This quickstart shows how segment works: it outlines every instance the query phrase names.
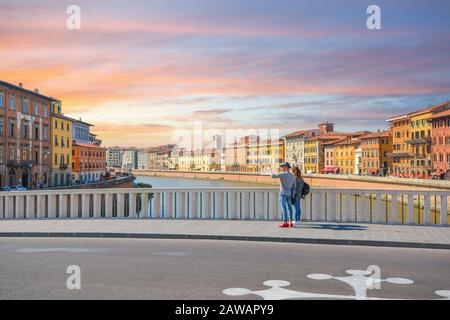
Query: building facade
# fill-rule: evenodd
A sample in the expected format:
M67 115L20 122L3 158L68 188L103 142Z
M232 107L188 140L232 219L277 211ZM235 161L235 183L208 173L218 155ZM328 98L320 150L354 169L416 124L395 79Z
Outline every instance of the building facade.
M297 131L287 135L284 137L285 145L285 160L294 166L298 166L301 171L303 172L305 168L304 164L305 154L305 139L319 135L320 133L319 129L314 129L310 130L305 130Z
M340 139L342 140L334 140L327 142L323 143L324 153L324 168L321 173L325 173L329 174L331 173L335 174L339 173L339 168L336 163L335 158L335 153L334 144L344 140Z
M149 168L149 160L150 152L151 148L147 148L145 149L141 149L137 151L137 169L144 170L150 169Z
M107 167L110 168L121 168L122 166L122 156L123 152L120 147L111 147L106 149L106 159Z
M361 137L362 162L361 163L361 174L366 175L382 175L384 176L392 172L392 159L394 158L387 156L392 153L393 146L392 139L392 135L390 131L381 131L379 132L375 132Z
M51 132L51 156L52 162L51 179L50 184L55 187L71 185L72 181L72 139L73 135L72 128L73 119L65 116L61 112L60 104L53 106L51 116L52 127Z
M388 154L392 159L392 175L397 176L406 176L409 172L410 162L411 158L411 154L407 142L410 138L411 134L410 118L408 114L403 114L405 115L400 115L387 120L390 124L390 130L392 133L392 153Z
M149 169L154 170L168 170L173 167L172 160L172 152L175 147L175 144L170 144L164 145L149 148L148 153Z
M233 143L227 146L224 151L225 159L225 171L229 171L246 172L250 171L249 166L248 160L249 150L249 146L256 144L260 141L260 137L253 135L248 135L250 136L245 136L238 139Z
M280 164L284 161L284 139L275 139L273 140L264 140L252 143L249 146L247 156L247 168L249 172L261 173L262 174L268 174L272 172L278 172Z
M402 177L429 178L433 170L433 166L431 146L432 138L432 116L437 113L450 109L449 101L441 104L425 108L420 110L397 116L387 120L390 124L392 135L393 152L389 156L393 158L393 170L392 175Z
M347 134L335 132L327 132L329 133L322 134L318 136L312 137L305 139L305 173L320 173L324 171L325 165L325 147L331 142L343 139L347 137ZM334 159L336 156L334 153Z
M179 170L184 171L221 171L221 152L214 150L197 150L195 151L184 151L179 154Z
M128 149L123 151L122 158L122 169L130 170L137 169L138 169L138 150L134 149Z
M347 138L335 143L334 146L334 160L336 165L339 169L339 173L347 175L356 174L359 170L356 165L356 151L359 147L360 143L360 139L355 139Z
M79 183L88 183L100 181L102 180L106 171L106 149L102 147L89 143L83 143L75 141L73 142L72 157L72 168L73 180Z
M430 118L432 125L432 142L431 147L433 166L433 175L449 179L450 177L450 110L443 110L445 111L438 112L431 116Z
M0 182L2 187L8 186L12 187L19 185L31 189L48 187L51 173L50 134L51 119L50 114L51 106L59 101L53 98L40 94L38 90L33 91L26 89L21 85L14 85L0 80Z

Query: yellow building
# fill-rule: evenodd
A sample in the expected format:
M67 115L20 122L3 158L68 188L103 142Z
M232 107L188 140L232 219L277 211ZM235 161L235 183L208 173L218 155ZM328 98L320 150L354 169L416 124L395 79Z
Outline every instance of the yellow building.
M305 173L321 173L325 167L325 147L329 142L338 140L346 138L349 134L334 132L328 132L328 133L321 135L305 139L305 150L304 152L305 156L304 163Z
M220 158L220 153L215 150L198 150L196 151L183 151L178 157L178 170L185 171L220 171L220 165L221 167Z
M432 127L430 118L433 114L431 108L411 114L410 116L411 132L411 138L405 142L409 145L409 151L411 155L410 162L410 173L415 177L427 177L431 174L432 168L431 141L431 133Z
M51 172L51 178L50 182L51 186L64 186L72 184L72 123L73 119L65 116L61 113L61 109L60 105L52 105L51 122L51 157L52 161Z
M397 176L426 178L430 176L432 169L431 140L432 133L431 116L437 112L445 111L449 108L447 104L442 104L425 108L420 110L396 116L387 120L390 123L392 134L393 151L387 155L393 158L393 175Z
M274 140L265 140L257 142L250 144L248 148L247 161L247 168L249 172L265 173L278 172L280 164L284 161L284 141L281 139Z
M349 174L355 174L358 168L356 166L357 161L356 160L356 156L357 150L360 144L360 140L356 139L345 139L341 141L334 144L334 158L335 164L339 169L339 173L348 175Z

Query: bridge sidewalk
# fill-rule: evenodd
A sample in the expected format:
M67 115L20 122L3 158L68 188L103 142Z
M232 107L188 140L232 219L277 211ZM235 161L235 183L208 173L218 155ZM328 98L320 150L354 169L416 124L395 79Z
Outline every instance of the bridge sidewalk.
M260 221L199 220L138 220L116 219L112 220L90 219L88 220L6 220L0 221L0 237L85 237L118 238L210 239L253 241L289 242L320 244L351 245L382 246L445 249L450 249L450 228L437 226L382 225L376 224L346 223L330 223L306 222L295 228L284 229L278 228L278 222Z

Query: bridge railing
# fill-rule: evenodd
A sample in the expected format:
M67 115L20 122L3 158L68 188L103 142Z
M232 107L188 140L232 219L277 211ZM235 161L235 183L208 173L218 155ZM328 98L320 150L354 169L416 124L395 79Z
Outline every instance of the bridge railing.
M219 219L242 220L282 220L278 188L136 188L132 189L78 189L13 192L0 192L0 219L103 219L107 218L152 219ZM394 224L450 225L449 191L382 190L374 189L342 189L312 188L310 194L301 201L302 219L309 221L322 221L350 223L354 222L367 223Z

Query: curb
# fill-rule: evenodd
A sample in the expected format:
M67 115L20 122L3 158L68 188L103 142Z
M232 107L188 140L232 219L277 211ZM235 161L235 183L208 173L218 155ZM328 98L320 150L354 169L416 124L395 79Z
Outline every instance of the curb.
M177 239L204 240L217 240L240 241L268 242L289 243L313 244L332 245L370 246L379 247L412 248L429 249L441 249L450 250L450 244L438 243L420 243L410 242L388 241L345 239L302 238L270 237L244 236L213 235L187 234L167 234L145 233L119 233L97 232L0 232L0 238L9 237L37 237L60 238L104 238L111 239L115 238L120 239Z

